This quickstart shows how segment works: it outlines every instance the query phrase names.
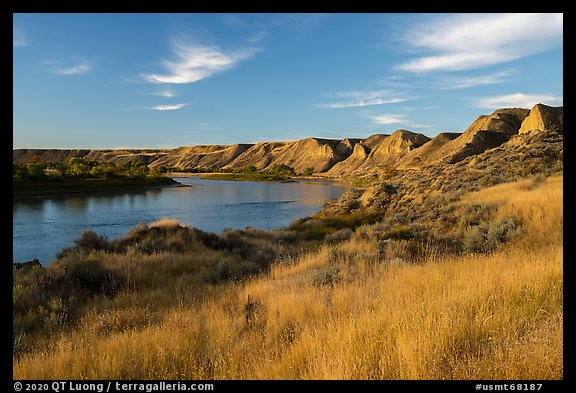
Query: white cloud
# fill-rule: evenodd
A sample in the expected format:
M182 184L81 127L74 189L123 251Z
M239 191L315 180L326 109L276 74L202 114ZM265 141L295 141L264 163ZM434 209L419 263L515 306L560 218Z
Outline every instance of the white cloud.
M321 108L334 109L378 105L403 102L409 99L405 97L398 97L398 95L389 90L381 90L377 91L357 91L339 92L334 96L341 98L345 98L345 100L321 104L317 105Z
M473 87L478 86L502 83L506 81L508 77L512 75L512 71L504 71L485 75L480 75L464 77L448 78L444 78L440 80L436 83L436 86L441 89L460 89Z
M518 107L531 109L535 104L540 103L551 106L563 106L563 96L556 96L548 94L530 94L516 93L505 95L495 96L478 99L476 103L478 107L495 109L500 108L505 108Z
M21 47L25 47L30 45L29 39L22 29L16 26L13 26L13 48Z
M411 128L432 128L433 126L415 122L406 116L402 114L382 114L376 115L368 113L361 113L362 116L367 118L373 121L373 123L380 125L398 124L402 124L406 127Z
M161 63L167 72L163 74L141 74L146 81L153 83L165 83L180 84L193 83L211 76L217 73L231 69L235 67L237 63L252 58L259 49L251 48L245 48L227 52L217 47L204 45L180 38L172 40L171 44L174 57L172 60L165 60Z
M396 66L397 70L419 73L435 71L450 71L474 69L510 61L551 49L562 45L563 37L563 14L535 14L523 13L521 14L460 14L444 16L437 20L414 26L404 37L408 45L417 49L422 49L431 54L412 59Z
M165 111L178 110L183 108L188 105L185 103L180 103L182 104L164 105L157 105L152 107L146 108L148 109L160 111Z
M55 73L62 75L72 75L85 74L93 70L92 66L86 63L82 63L74 66L68 67L56 67L54 70Z
M170 89L163 89L153 93L151 94L162 97L169 98L176 97L177 95L178 94L174 91Z
M390 124L405 123L407 122L407 118L403 115L391 114L382 114L380 115L376 115L368 116L374 123L379 124L385 125Z

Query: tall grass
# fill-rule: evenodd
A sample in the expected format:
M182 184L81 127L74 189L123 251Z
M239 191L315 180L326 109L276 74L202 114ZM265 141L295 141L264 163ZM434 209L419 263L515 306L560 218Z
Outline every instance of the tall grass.
M563 195L563 176L553 176L544 181L539 178L523 180L517 182L501 184L475 192L467 194L463 199L463 203L473 203L485 205L496 204L498 207L497 214L502 217L511 216L517 217L529 235L523 238L523 245L528 246L539 246L552 243L561 243L563 234L563 211L562 207Z
M521 182L500 185L465 197L462 203L498 204L492 218L511 216L521 221L527 233L524 238L490 254L438 255L424 256L414 263L394 259L381 252L381 243L360 236L273 264L268 273L243 281L204 287L201 296L187 296L188 291L194 292L196 281L174 282L180 262L162 261L175 270L171 273L156 273L157 284L150 283L150 291L134 288L109 299L96 300L78 328L54 338L46 348L14 359L14 379L409 379L559 379L563 378L562 217L562 177L555 177L533 188ZM153 254L141 273L137 273L136 260L132 261L136 274L153 274Z

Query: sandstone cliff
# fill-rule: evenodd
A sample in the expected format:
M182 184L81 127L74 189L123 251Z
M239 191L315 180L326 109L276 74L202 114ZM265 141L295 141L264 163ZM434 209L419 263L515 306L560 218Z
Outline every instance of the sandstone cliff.
M341 177L355 177L367 175L377 175L381 172L396 166L401 157L427 143L431 139L424 135L405 130L397 130L392 135L378 134L374 135L362 140L356 144L354 151L347 159L336 164L330 170L326 172L326 176Z
M237 144L233 145L227 146L212 145L185 147L174 149L171 153L164 156L153 162L150 166L155 167L162 166L184 168L200 168L221 167L229 163L251 147L253 145L243 144Z
M92 161L122 163L133 160L143 161L151 167L163 166L184 169L208 169L213 167L239 169L252 165L261 170L269 169L278 163L293 167L297 173L309 172L330 177L378 177L392 169L415 169L434 164L453 164L495 148L507 142L517 143L516 136L542 131L550 132L556 135L563 133L563 107L553 107L537 104L531 110L519 108L498 109L491 114L479 116L463 133L450 132L440 133L432 139L424 135L406 130L398 130L391 134L375 134L363 139L333 139L311 138L288 142L262 142L254 144L214 145L202 145L160 150L138 149L97 150L77 149L62 150L54 149L13 149L13 162L28 162L35 156L46 162L64 162L73 157L81 157Z
M352 153L346 160L339 162L333 166L330 170L326 172L326 175L332 177L350 177L366 160L370 153L370 149L362 143L357 143L354 147L354 149Z
M511 136L517 134L522 122L529 114L530 110L519 108L496 109L491 115L481 115L460 135L454 138L455 133L440 134L438 140L423 151L414 152L412 156L407 156L398 165L402 168L413 168L428 165L438 161L449 163L456 163L469 156L479 154L489 149L496 147L509 140Z
M395 166L400 158L404 156L408 153L430 141L430 138L422 134L400 129L396 131L373 148L370 154L367 158L364 164L360 166L359 170L364 170L368 171L377 168L387 166Z
M528 133L532 131L542 131L544 130L553 131L563 135L563 107L552 107L541 104L536 104L531 110L529 115L523 121L519 130L520 134Z
M235 159L224 166L223 168L240 169L253 164L258 170L262 170L269 166L272 158L278 150L284 147L287 144L283 142L261 142L252 146Z
M398 166L399 169L409 169L418 168L427 164L441 159L444 153L442 147L448 143L459 137L462 133L445 132L447 133L441 133L419 148L413 150L408 153L399 161Z

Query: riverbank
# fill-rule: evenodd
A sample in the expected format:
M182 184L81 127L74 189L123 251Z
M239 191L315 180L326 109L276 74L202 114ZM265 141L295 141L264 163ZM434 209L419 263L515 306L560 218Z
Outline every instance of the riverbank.
M307 176L295 176L285 177L281 176L257 173L256 174L246 173L228 173L210 172L206 173L190 172L169 172L165 175L172 178L182 178L195 177L208 180L218 180L241 181L286 181L290 182L295 181L310 181L333 182L340 182L352 184L352 182L346 179L342 179L324 176L311 175Z
M46 196L76 194L82 194L99 192L122 191L140 190L159 187L176 186L184 186L170 177L147 177L145 178L122 178L100 179L67 179L59 181L13 181L13 198L42 197Z
M284 182L290 182L295 180L288 177L265 173L213 173L200 176L202 179L211 180L241 181L261 181Z
M195 172L168 172L167 175L174 178L189 177L196 177L207 180L243 181L262 181L285 182L290 182L295 180L292 177L282 176L274 174L257 172L253 173L233 173L211 172L205 172L201 173Z

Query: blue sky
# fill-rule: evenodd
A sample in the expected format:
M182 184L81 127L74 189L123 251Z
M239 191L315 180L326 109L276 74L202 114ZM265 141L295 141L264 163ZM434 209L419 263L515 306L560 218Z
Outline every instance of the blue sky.
M249 143L261 141L288 141L312 136L326 138L365 137L377 133L390 133L401 128L432 136L445 131L461 132L477 117L503 107L530 107L539 102L553 106L563 106L563 14L127 14L13 14L13 148L169 148L187 145Z

